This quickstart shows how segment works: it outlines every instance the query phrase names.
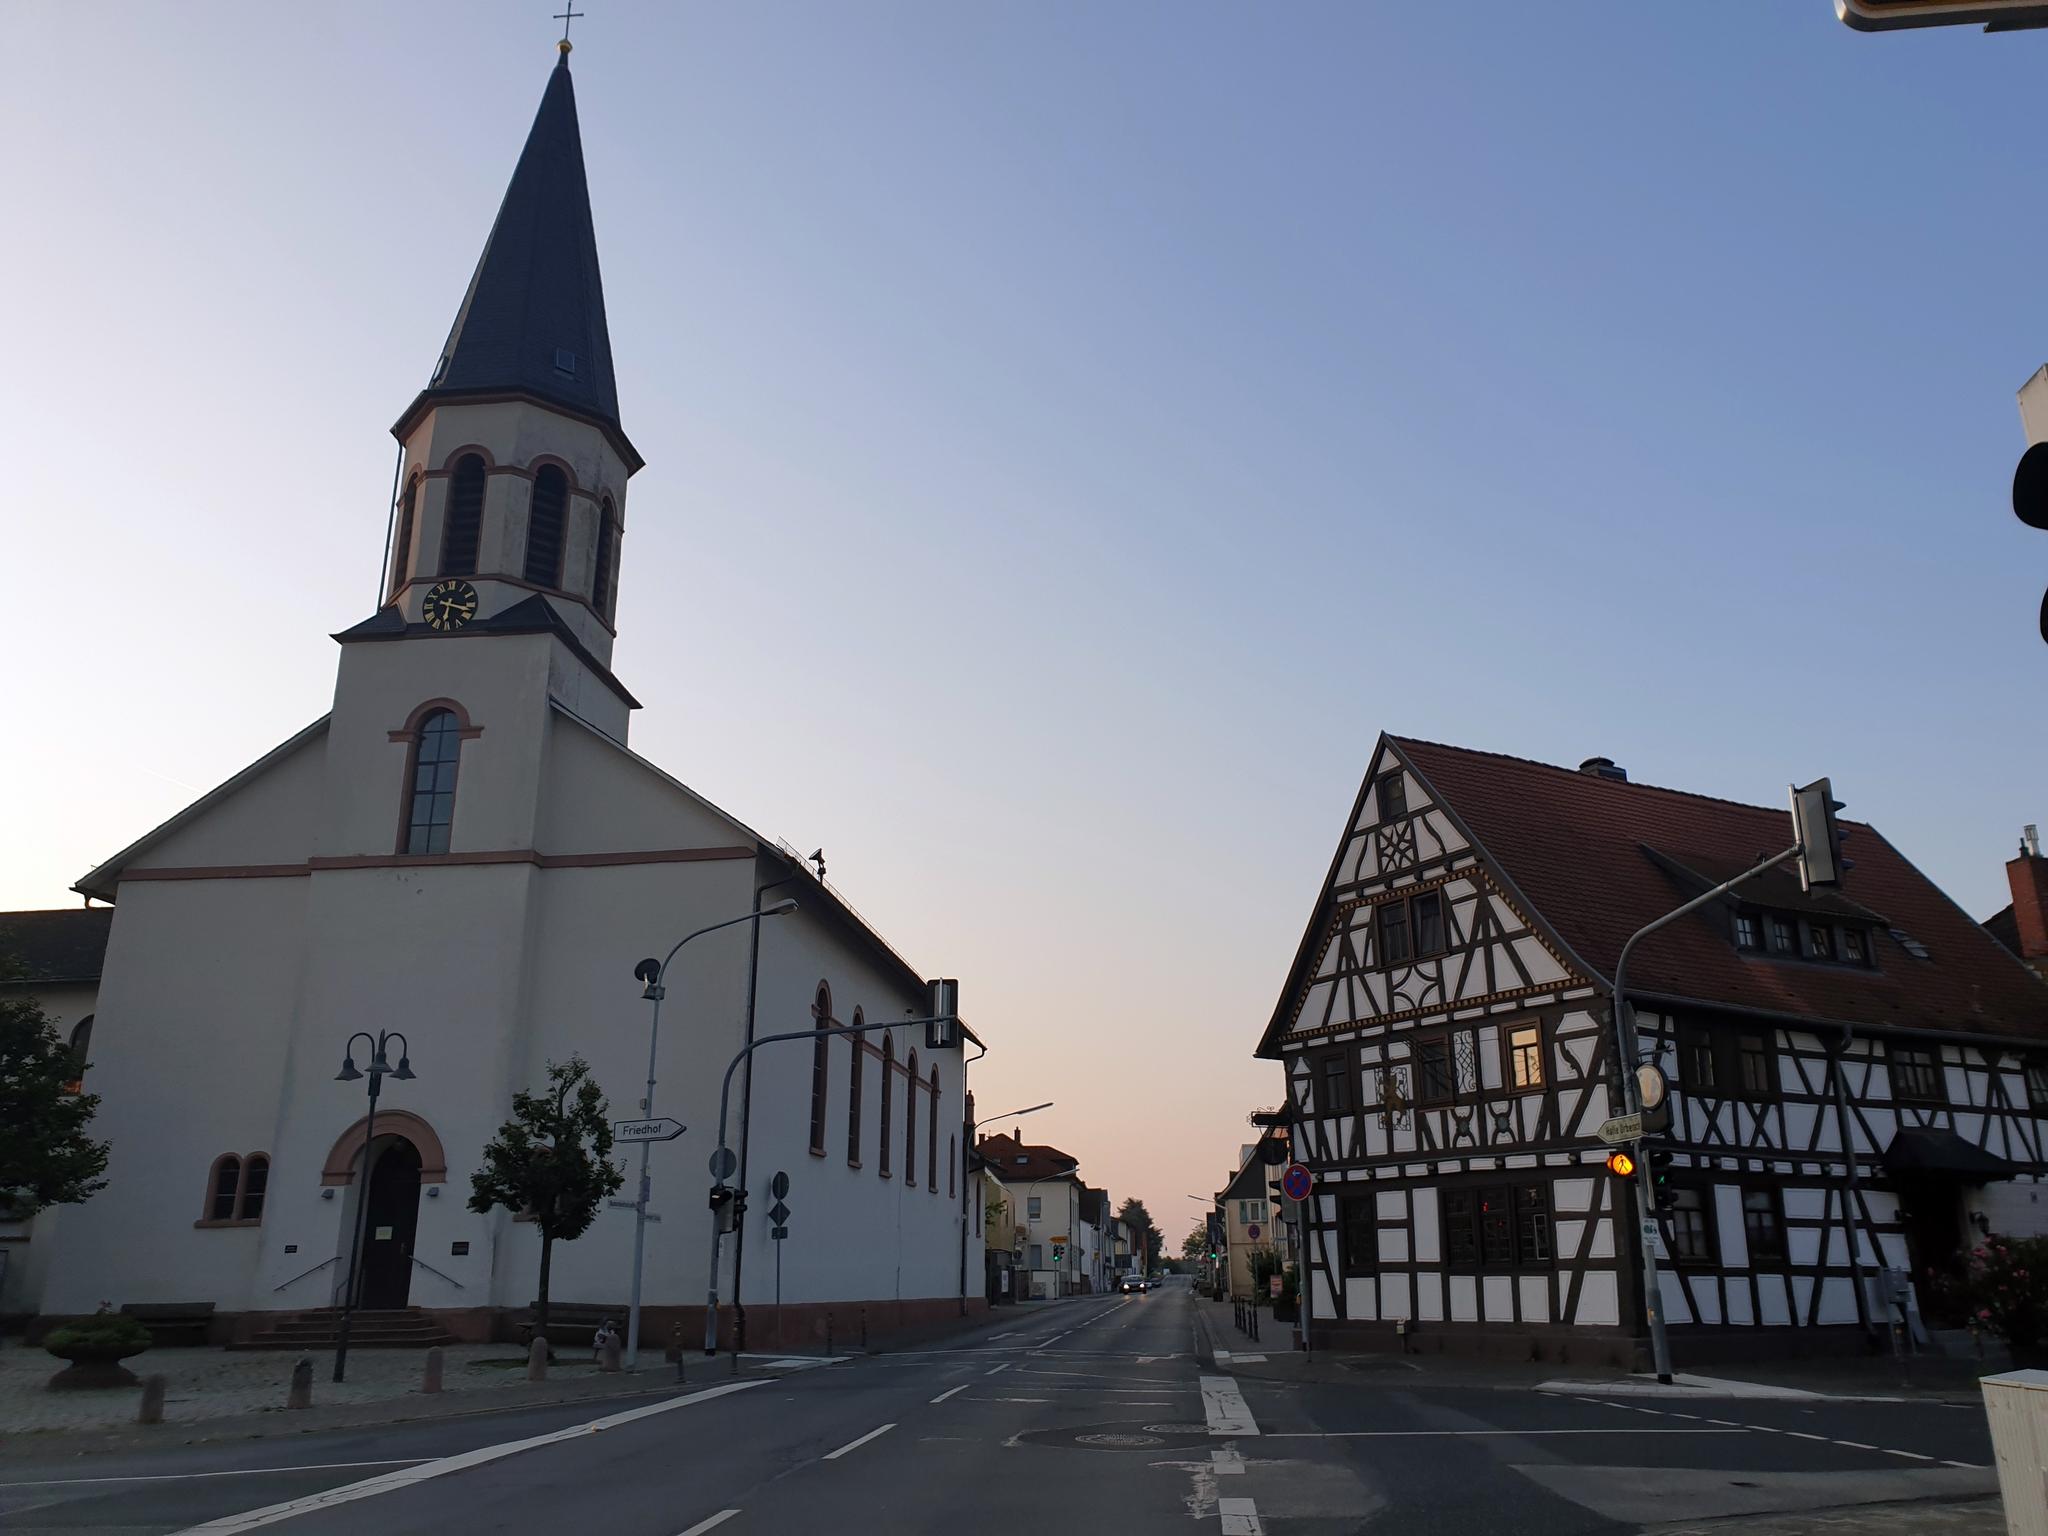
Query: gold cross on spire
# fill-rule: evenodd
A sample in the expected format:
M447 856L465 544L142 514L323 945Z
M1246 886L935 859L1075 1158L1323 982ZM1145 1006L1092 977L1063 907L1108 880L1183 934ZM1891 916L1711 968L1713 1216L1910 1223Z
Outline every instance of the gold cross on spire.
M564 20L564 34L558 45L559 51L567 55L572 46L569 40L570 26L573 20L582 17L585 13L574 11L573 0L565 0L565 11L554 15L554 19Z

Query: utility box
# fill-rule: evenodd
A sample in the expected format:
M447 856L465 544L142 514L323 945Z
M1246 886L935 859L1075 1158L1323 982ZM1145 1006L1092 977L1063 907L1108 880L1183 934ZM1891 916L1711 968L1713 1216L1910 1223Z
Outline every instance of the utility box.
M2048 1371L2028 1369L1987 1377L1981 1380L2009 1536L2048 1536Z

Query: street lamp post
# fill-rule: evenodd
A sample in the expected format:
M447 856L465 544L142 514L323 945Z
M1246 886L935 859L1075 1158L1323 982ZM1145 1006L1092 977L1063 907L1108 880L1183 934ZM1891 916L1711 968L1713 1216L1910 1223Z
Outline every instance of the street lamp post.
M386 1074L399 1081L412 1081L416 1076L409 1064L409 1042L399 1031L380 1031L374 1038L366 1031L357 1031L345 1044L344 1062L335 1079L344 1083L368 1078L368 1113L366 1117L361 1172L357 1183L358 1208L343 1306L339 1320L333 1381L343 1383L353 1313L359 1301L363 1241L369 1212L371 1163L375 1118L382 1079ZM367 1075L354 1065L351 1048L357 1039L369 1040L373 1048ZM388 1064L387 1042L394 1038L400 1041L400 1061L395 1069Z
M665 995L667 970L682 947L702 935L742 923L758 924L764 918L783 915L798 908L792 897L765 909L715 923L689 933L676 943L661 961L644 960L635 968L635 977L647 983L644 998L653 1002L646 1090L641 1106L642 1118L653 1119L660 1010ZM637 1368L641 1321L645 1233L651 1192L650 1156L651 1142L640 1143L640 1169L635 1201L635 1232L628 1323L624 1362L627 1369Z

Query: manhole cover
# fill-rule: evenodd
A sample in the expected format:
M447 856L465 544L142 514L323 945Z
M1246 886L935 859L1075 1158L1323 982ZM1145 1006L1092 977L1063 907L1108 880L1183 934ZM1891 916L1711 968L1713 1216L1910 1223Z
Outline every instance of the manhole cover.
M1103 1451L1148 1450L1206 1445L1210 1438L1205 1425L1181 1424L1140 1424L1124 1421L1052 1428L1025 1432L1017 1437L1021 1443L1045 1446Z
M1143 1429L1151 1434L1176 1436L1190 1434L1207 1434L1207 1424L1179 1423L1144 1424Z
M1074 1438L1076 1444L1100 1446L1114 1448L1138 1448L1161 1445L1163 1441L1158 1435L1128 1432L1097 1432L1078 1434Z

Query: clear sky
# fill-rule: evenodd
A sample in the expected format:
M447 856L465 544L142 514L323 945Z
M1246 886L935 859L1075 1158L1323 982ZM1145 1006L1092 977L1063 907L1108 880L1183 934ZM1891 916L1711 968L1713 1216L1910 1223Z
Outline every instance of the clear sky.
M2020 823L2048 819L2036 615L2048 546L2009 515L2018 386L2048 355L2040 113L2048 35L1853 35L1822 0L1737 4L1048 3L666 4L587 0L574 58L625 423L649 465L633 484L616 666L643 703L633 744L764 832L827 850L833 878L926 973L960 976L964 1011L996 1048L976 1074L983 1108L1057 1099L1024 1127L1079 1154L1092 1180L1146 1199L1175 1246L1278 1079L1250 1058L1380 729L1567 763L1601 752L1646 780L1767 803L1820 772L1977 917L1998 908ZM373 608L394 449L385 429L427 378L554 59L551 3L254 4L9 7L0 411L10 627L0 907L69 905L72 880L327 708L338 631Z

